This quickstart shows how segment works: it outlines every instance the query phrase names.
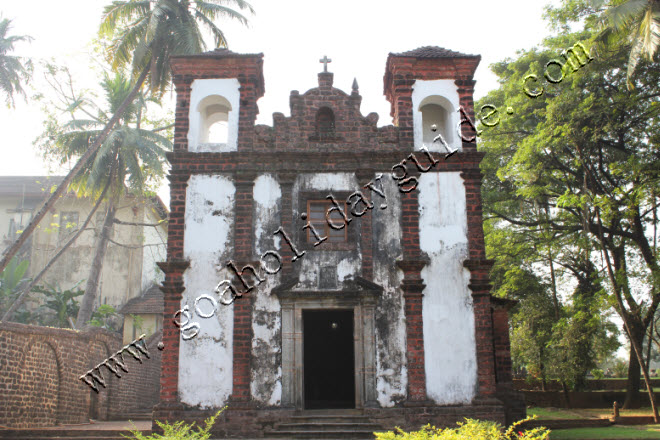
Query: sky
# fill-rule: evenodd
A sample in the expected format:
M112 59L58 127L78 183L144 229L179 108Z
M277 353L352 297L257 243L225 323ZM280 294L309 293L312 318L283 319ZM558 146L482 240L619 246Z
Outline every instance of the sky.
M258 101L260 112L256 123L272 125L272 112L280 112L290 116L288 101L291 90L305 91L317 86L317 74L323 67L318 60L326 55L332 60L327 69L334 73L334 86L350 93L353 78L357 79L363 99L361 108L363 116L373 111L379 114L378 126L391 124L390 107L383 94L383 76L388 53L411 50L421 46L434 45L469 54L480 54L482 59L476 73L475 100L498 86L496 76L490 72L489 64L514 56L516 51L539 45L550 32L542 18L543 8L551 0L469 0L457 1L435 0L409 0L404 2L365 0L336 0L329 2L302 0L250 0L256 14L248 15L249 27L224 19L218 23L226 35L230 49L238 53L264 53L265 96ZM12 35L30 35L33 39L31 43L20 43L13 54L30 57L35 61L53 59L56 63L70 66L77 86L93 89L98 79L98 73L89 68L99 62L92 57L91 41L96 36L104 7L111 0L36 0L30 1L0 0L0 14L13 20ZM32 144L41 131L43 116L38 102L19 98L15 109L0 108L0 175L45 175L50 171ZM41 75L37 71L28 90L28 97L37 93L50 93ZM169 196L165 181L159 193L168 204Z

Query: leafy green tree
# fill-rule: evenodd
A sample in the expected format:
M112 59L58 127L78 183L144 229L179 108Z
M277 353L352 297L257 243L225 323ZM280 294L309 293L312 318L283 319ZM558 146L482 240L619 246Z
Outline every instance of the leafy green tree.
M606 298L606 293L600 284L595 267L591 261L579 258L574 267L570 267L578 281L578 285L572 295L572 304L564 307L562 318L553 327L553 335L547 346L552 350L553 356L552 368L553 374L568 383L571 388L576 391L582 391L586 389L586 377L589 372L613 353L619 347L618 338L618 330L603 311L607 309Z
M18 94L26 96L21 83L29 81L32 66L30 60L24 61L19 57L8 54L14 50L14 44L21 42L29 42L32 38L28 36L16 36L8 35L11 28L11 20L0 18L0 89L6 96L5 100L8 107L14 107L15 103L14 96Z
M151 184L163 176L166 164L165 153L171 149L171 140L157 132L159 128L145 129L144 111L146 107L146 99L141 95L120 113L119 111L132 89L130 81L122 74L106 75L101 85L105 93L105 106L100 106L90 100L74 95L62 97L66 103L71 119L63 124L55 117L50 118L46 126L46 130L37 141L47 158L62 162L87 150L92 140L98 137L111 114L120 115L119 121L102 144L93 162L86 164L71 186L79 195L96 198L107 190L107 206L102 227L97 241L93 260L75 326L81 328L92 319L93 305L96 299L104 259L108 244L112 241L111 232L116 216L117 203L122 194L131 193L139 196L148 193ZM85 119L75 116L82 114Z
M29 260L24 260L19 262L17 257L14 257L0 275L0 310L6 310L18 295L21 291L22 287L29 279L25 278L29 265Z
M253 12L251 6L243 0L116 0L106 7L100 31L102 35L111 37L112 41L108 55L112 65L119 71L120 66L131 65L133 82L130 90L116 106L112 117L105 118L105 126L88 141L86 150L77 152L81 155L75 165L33 218L20 236L6 251L0 263L0 271L4 268L32 233L38 224L63 194L71 183L96 155L126 111L131 106L146 81L152 92L161 93L166 89L170 79L169 60L171 56L198 54L207 48L203 38L203 28L211 32L216 47L227 47L227 42L223 34L213 21L219 18L231 18L245 24L247 19L226 4ZM81 308L86 315L92 311L85 302Z
M79 306L75 298L84 294L84 291L76 288L83 282L81 280L69 289L64 290L57 284L44 283L44 286L37 286L33 288L33 292L42 293L45 297L45 303L40 306L40 309L47 312L42 315L41 322L45 325L54 326L62 328L71 328L69 320L76 316L78 312Z
M539 278L529 271L513 268L507 272L507 283L515 286L515 290L509 294L509 298L519 298L520 303L516 308L511 320L513 330L511 339L512 359L514 369L525 368L530 377L541 380L543 390L547 389L548 370L553 361L552 352L548 347L552 334L553 326L556 321L549 286L543 284Z
M631 93L626 86L627 49L623 46L592 52L592 62L567 61L570 54L564 51L580 41L589 49L596 34L597 18L584 0L568 0L558 8L548 10L548 16L564 26L575 17L583 20L585 29L578 32L565 32L544 42L544 48L520 52L516 59L493 64L492 69L500 78L501 87L477 103L477 114L488 126L483 129L481 147L487 154L482 167L485 174L484 209L488 221L538 239L529 243L553 241L551 260L570 266L570 255L583 255L594 263L608 280L607 301L623 319L625 331L632 343L626 407L639 405L641 342L660 302L659 277L656 248L650 242L655 233L660 165L657 150L660 137L660 85L660 68L642 60L637 67L637 86ZM480 109L486 103L500 109L512 107L513 115L502 113L486 117L492 108ZM544 80L545 70L555 82ZM536 74L538 81L528 78L528 74ZM554 66L546 64L554 59L559 61Z

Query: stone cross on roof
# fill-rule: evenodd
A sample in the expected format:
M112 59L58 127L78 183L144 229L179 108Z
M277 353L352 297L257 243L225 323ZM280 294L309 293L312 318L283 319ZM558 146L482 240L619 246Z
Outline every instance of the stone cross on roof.
M325 54L323 58L319 60L319 62L324 64L324 72L327 72L327 64L333 61L327 57Z

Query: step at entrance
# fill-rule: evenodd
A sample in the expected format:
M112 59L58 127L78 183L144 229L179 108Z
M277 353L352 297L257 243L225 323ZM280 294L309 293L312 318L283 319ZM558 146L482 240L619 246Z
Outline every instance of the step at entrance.
M371 422L369 418L357 410L340 412L328 410L329 411L306 411L283 420L275 425L274 429L265 433L265 437L284 439L331 439L335 440L374 439L373 431L384 431L381 425Z

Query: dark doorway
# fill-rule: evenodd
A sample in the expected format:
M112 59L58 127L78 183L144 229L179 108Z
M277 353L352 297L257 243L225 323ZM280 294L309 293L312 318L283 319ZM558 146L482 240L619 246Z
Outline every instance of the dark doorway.
M355 380L354 357L353 324L353 310L303 310L304 366L304 397L306 409L337 408L355 408Z

